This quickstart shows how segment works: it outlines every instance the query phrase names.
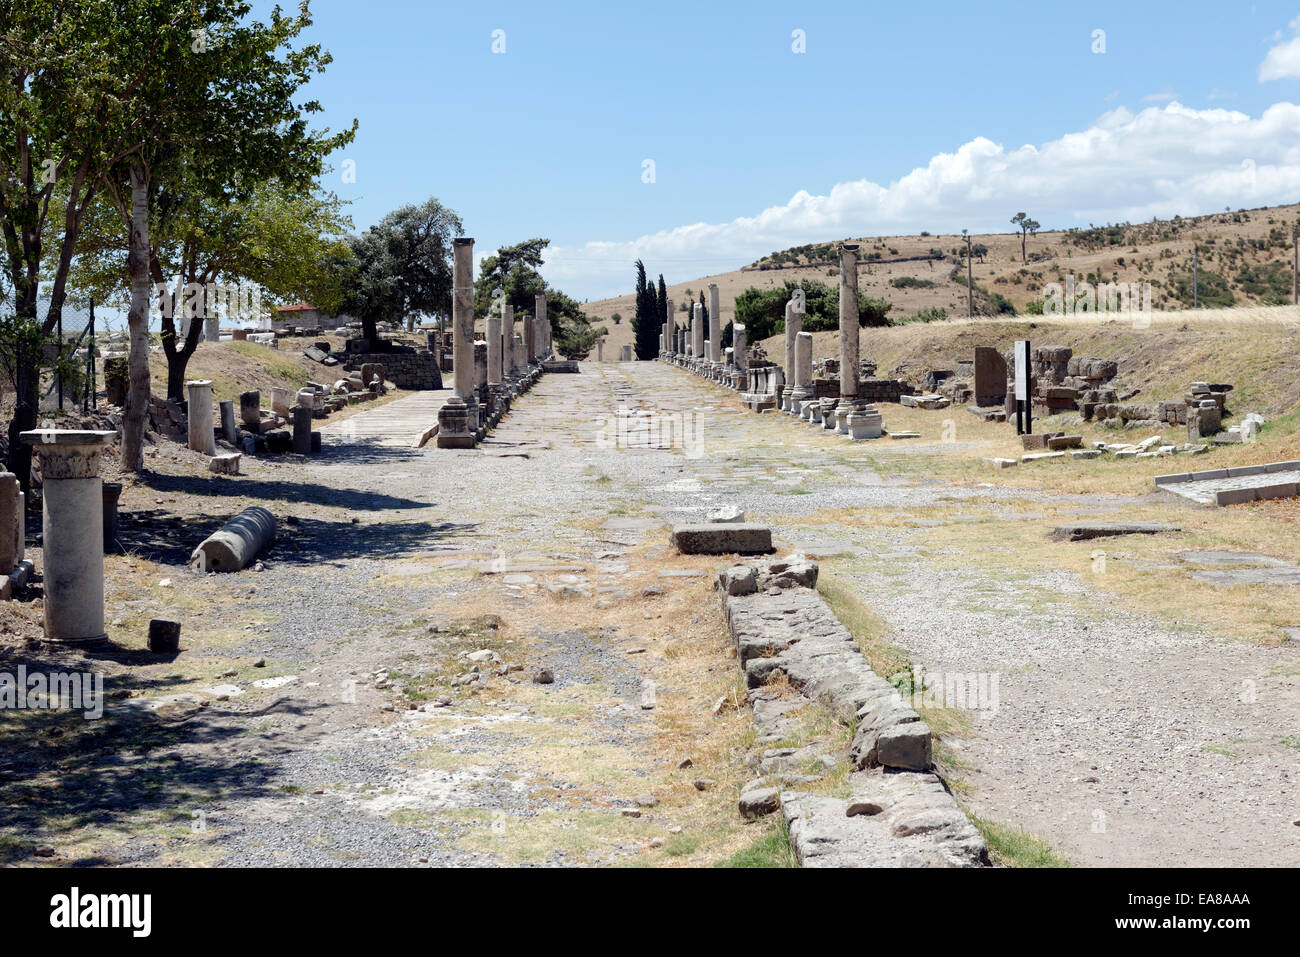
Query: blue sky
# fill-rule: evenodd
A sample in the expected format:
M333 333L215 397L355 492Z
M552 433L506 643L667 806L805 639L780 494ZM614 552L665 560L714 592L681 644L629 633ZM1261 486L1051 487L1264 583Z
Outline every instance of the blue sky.
M847 236L905 232L1010 231L1009 216L1023 208L1048 227L1300 201L1300 115L1286 105L1300 102L1300 3L878 3L835 4L745 3L563 4L355 2L315 0L310 38L329 48L336 62L309 87L333 128L359 118L358 141L336 157L336 172L324 182L350 201L358 229L398 206L434 195L460 213L481 257L503 244L542 234L556 247L546 278L580 300L627 292L637 254L671 282L735 268L774 248ZM356 183L341 182L342 160L355 161ZM806 53L792 52L794 30L805 31ZM493 53L494 30L504 31L505 53ZM643 182L644 161L654 162L654 183ZM1096 30L1104 30L1105 53L1094 52Z

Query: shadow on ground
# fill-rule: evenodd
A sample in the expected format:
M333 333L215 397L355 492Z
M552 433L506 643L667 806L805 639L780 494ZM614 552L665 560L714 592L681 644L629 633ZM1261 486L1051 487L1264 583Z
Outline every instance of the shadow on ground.
M258 736L262 761L245 757L237 742L247 739L247 720L273 715L306 716L321 706L304 706L281 700L253 712L240 712L238 724L207 708L188 708L174 713L124 712L120 700L110 699L104 717L88 721L80 709L32 709L8 711L0 731L0 865L42 862L34 853L39 844L90 829L94 838L108 830L153 831L159 845L186 834L193 825L195 810L213 802L270 796L280 792L272 783L275 741ZM97 657L139 665L166 658L111 648L82 657L11 649L0 658L0 671L14 676L23 664L29 673L80 670L94 673ZM149 695L186 690L179 675L145 678L127 672L112 674L112 691ZM119 863L100 855L89 855L52 858L59 865L90 866Z
M279 517L277 524L277 539L257 557L268 562L291 564L318 564L360 558L398 557L426 551L457 539L471 537L478 527L476 523L389 522L335 521L301 518L292 524ZM143 512L124 512L119 515L118 549L161 564L179 566L187 565L195 547L237 513L221 516L182 517L158 510Z

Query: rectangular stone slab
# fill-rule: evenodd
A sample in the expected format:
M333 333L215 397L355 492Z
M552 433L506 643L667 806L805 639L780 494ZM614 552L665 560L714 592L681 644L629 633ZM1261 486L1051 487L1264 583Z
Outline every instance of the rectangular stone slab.
M1134 534L1154 534L1180 531L1179 527L1157 522L1084 522L1056 527L1051 534L1052 539L1062 541L1078 541L1104 537Z
M669 542L685 554L766 554L772 551L771 531L769 527L751 523L710 523L675 526Z

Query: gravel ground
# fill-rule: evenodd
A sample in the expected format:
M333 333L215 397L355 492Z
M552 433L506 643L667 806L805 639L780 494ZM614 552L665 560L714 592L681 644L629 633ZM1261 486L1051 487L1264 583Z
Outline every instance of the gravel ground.
M656 642L719 632L706 562L678 568L664 545L668 525L738 503L752 520L772 521L778 542L856 565L858 597L890 623L893 638L930 671L997 674L997 713L973 716L970 736L952 740L968 808L992 821L1027 828L1082 865L1300 864L1295 748L1277 742L1300 732L1296 653L1210 640L1092 600L1086 582L1052 569L1004 581L972 561L959 571L939 571L917 527L841 525L837 511L955 506L978 517L1024 516L1035 504L1118 518L1139 497L1066 496L993 487L960 488L890 476L870 443L855 444L778 415L746 413L729 392L661 363L586 364L581 375L547 375L477 450L417 450L382 444L364 425L327 436L324 453L302 464L257 465L240 489L297 518L265 558L265 571L200 580L194 596L203 606L182 679L159 666L137 678L136 698L198 693L206 705L180 702L177 728L141 750L99 750L63 775L61 820L32 811L48 742L14 749L0 763L0 785L15 828L58 847L57 863L375 866L478 865L514 862L559 865L627 862L669 837L689 810L683 799L620 821L619 814L643 788L668 793L655 767L663 731L639 704L645 681L668 666ZM446 649L492 645L526 670L449 693L451 706L410 710L403 690L465 669ZM516 645L495 645L491 628L464 625L486 611L530 623ZM672 425L687 441L619 439L620 407L626 420ZM148 616L154 596L112 593L109 616ZM663 612L639 590L648 575L677 603ZM553 686L527 680L542 663L555 672ZM577 617L609 615L609 628L578 627ZM581 606L544 603L567 587ZM255 688L261 677L292 677L277 688ZM628 641L647 644L655 654L627 655ZM720 649L707 668L735 669ZM236 687L229 699L203 691L220 684ZM667 682L666 695L701 694ZM185 480L158 485L184 494Z

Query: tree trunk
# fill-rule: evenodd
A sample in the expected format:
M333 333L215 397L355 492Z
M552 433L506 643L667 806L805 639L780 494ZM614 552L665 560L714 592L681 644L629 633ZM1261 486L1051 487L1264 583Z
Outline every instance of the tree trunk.
M168 371L167 398L177 402L185 402L185 391L186 373L188 362L196 350L203 330L203 321L201 317L190 320L186 337L178 349L175 345L175 333L173 325L172 338L168 338L168 320L163 320L163 341Z
M128 258L131 298L128 314L129 342L129 385L123 419L122 465L126 470L139 471L142 467L143 446L150 394L149 349L148 329L151 287L149 269L148 174L141 162L135 162L131 168L131 223Z
M25 492L30 490L31 468L33 454L32 447L19 439L19 434L36 428L39 403L39 363L36 357L30 357L24 352L15 362L15 410L8 429L8 451L6 468L16 476Z
M1027 238L1027 232L1022 231L1022 264L1027 263L1026 242Z

